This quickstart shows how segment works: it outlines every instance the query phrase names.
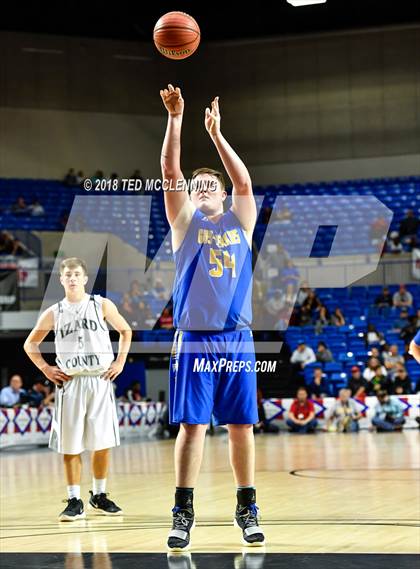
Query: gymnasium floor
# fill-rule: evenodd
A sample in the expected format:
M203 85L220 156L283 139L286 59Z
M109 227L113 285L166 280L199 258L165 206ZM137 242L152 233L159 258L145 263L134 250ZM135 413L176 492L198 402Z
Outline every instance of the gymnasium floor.
M109 489L111 496L125 510L122 518L95 517L88 511L88 519L72 523L59 523L57 519L65 494L60 457L47 449L3 450L0 456L1 476L1 568L41 567L75 569L91 568L99 569L146 568L193 569L211 568L258 569L275 567L339 569L373 567L380 569L415 567L420 547L419 431L409 430L402 433L382 434L363 432L358 434L260 435L256 437L257 461L257 500L262 516L261 525L265 528L267 544L263 551L255 549L249 554L241 545L239 529L233 527L234 488L228 462L227 439L224 433L207 438L202 470L195 496L197 526L192 535L192 548L189 556L167 556L165 547L173 498L173 440L129 442L114 450ZM82 495L86 505L89 488L88 455L85 455Z

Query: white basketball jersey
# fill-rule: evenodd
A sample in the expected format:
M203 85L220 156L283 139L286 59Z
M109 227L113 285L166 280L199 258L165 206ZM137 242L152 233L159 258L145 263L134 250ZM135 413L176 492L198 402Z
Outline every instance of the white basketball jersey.
M52 306L54 317L56 360L57 365L66 375L86 374L97 375L107 370L114 359L114 355L107 325L103 317L102 308L103 298L99 295L87 295L78 303L70 303L66 298Z

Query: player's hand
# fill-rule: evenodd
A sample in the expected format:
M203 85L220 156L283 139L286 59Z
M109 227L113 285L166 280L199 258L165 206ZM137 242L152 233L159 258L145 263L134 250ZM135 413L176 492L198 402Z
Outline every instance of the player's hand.
M170 115L173 116L182 115L184 110L184 101L182 97L181 91L179 87L174 88L172 84L168 84L168 89L164 89L159 92L165 107Z
M67 375L57 366L51 366L49 365L42 369L45 376L51 381L58 386L62 386L63 382L66 382L72 379L72 377Z
M219 106L219 97L215 97L211 104L211 110L208 108L206 108L205 113L205 127L209 134L212 136L216 135L220 133L220 124L221 120Z
M110 366L108 370L103 374L103 379L109 380L111 381L115 380L118 375L122 372L124 365L115 361L113 361Z

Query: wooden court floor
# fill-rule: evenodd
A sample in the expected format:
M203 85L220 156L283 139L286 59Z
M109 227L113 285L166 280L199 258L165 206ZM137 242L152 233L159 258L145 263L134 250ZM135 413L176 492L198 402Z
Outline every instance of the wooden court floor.
M420 549L419 519L420 507L419 465L420 461L419 431L412 430L401 433L383 434L364 432L356 434L319 433L314 435L257 435L257 499L267 540L265 551L271 553L417 553ZM173 494L173 440L127 442L114 451L109 486L111 497L125 510L122 518L110 518L88 514L87 520L71 523L58 523L57 516L63 507L61 500L66 497L60 456L47 449L3 450L0 455L1 483L1 552L128 553L166 552L166 536L169 529ZM226 434L222 433L208 438L199 483L195 493L196 528L192 536L192 553L243 552L239 530L232 525L235 491L229 465ZM86 505L90 483L86 453L81 495Z

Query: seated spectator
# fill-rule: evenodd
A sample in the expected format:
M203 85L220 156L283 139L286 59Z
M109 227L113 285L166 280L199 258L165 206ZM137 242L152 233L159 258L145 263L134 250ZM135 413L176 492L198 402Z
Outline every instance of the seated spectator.
M351 391L344 388L339 391L339 396L331 410L326 423L326 430L330 431L345 432L357 432L359 429L359 421L362 415L358 410L356 403L350 399Z
M401 332L407 325L409 321L409 313L408 308L405 307L401 309L398 319L394 322L393 326L393 330L397 332Z
M168 330L173 329L173 316L171 310L167 307L165 307L158 321L158 328L160 329L164 329Z
M297 295L296 302L297 305L300 306L302 305L312 290L309 286L308 281L303 281Z
M383 217L379 217L374 220L371 225L369 234L371 242L371 244L378 247L378 249L382 249L383 244L389 225L388 221Z
M403 252L403 246L400 239L399 233L396 231L392 231L389 236L389 238L387 242L387 251L392 254L399 254Z
M308 398L308 394L305 387L300 387L297 392L297 397L293 402L288 413L288 418L286 422L292 432L306 433L315 431L317 425L317 421L315 417L315 409L313 403Z
M401 431L405 421L402 407L398 401L390 397L386 390L380 390L377 395L378 402L375 408L375 414L372 420L372 425L376 427L377 432Z
M411 210L407 210L405 218L403 218L400 224L399 230L399 234L401 238L404 243L409 242L411 238L416 237L417 232L420 227L420 218L416 217L414 211L410 209Z
M300 342L297 348L293 351L290 362L293 364L295 364L298 369L303 369L308 364L316 362L316 357L314 352L312 348L308 346L306 346L305 342Z
M55 391L52 390L52 386L51 382L44 378L40 376L34 383L31 389L27 393L25 398L25 402L29 403L31 407L47 406L53 403L55 398Z
M74 168L70 168L66 175L65 175L63 180L63 184L70 187L77 186L78 184L77 177L76 177Z
M388 384L390 394L397 395L408 395L412 393L411 380L404 365L400 364L397 364L396 367L392 382Z
M407 318L408 322L401 330L400 334L400 338L407 343L414 337L416 333L419 328L419 320L418 315L419 311L417 311L417 315L414 315Z
M341 309L337 307L331 316L331 324L337 326L344 326L346 323L345 318Z
M326 306L322 305L318 313L317 314L317 318L315 322L315 334L317 335L322 333L325 326L331 325L329 312Z
M391 379L393 379L393 375L394 375L397 364L401 364L404 365L404 357L398 353L398 345L394 344L390 346L389 351L384 352L384 364Z
M311 315L314 312L319 312L322 306L322 304L320 300L316 294L314 290L309 290L308 293L307 297L302 304L301 310L302 309L308 310Z
M371 357L368 361L365 369L363 373L363 377L368 383L367 388L368 394L384 387L385 387L387 380L387 371L385 367L381 365L379 361L375 358Z
M367 331L365 335L366 344L369 346L372 344L382 344L382 346L385 342L384 335L376 329L374 325L372 324L368 324Z
M76 176L76 185L78 186L82 186L83 182L84 182L85 178L84 172L81 170L79 170Z
M293 325L291 321L291 316L293 312L293 304L286 301L283 307L278 314L277 318L277 322L274 323L274 330L279 331L287 329L288 325Z
M29 208L26 203L23 197L19 196L14 204L12 204L11 209L11 213L15 215L28 215L30 212Z
M254 427L254 432L259 433L261 432L266 433L279 433L279 427L273 424L267 420L266 414L264 406L264 398L261 389L258 389L257 392L258 416L258 423Z
M45 211L43 206L41 204L38 199L34 199L32 203L29 207L30 214L34 217L41 216L45 215Z
M397 308L407 307L408 308L412 306L413 302L413 298L410 292L406 290L405 285L401 284L398 291L394 293L393 298L393 306Z
M351 376L348 382L348 387L351 393L352 397L360 399L364 399L366 397L368 389L368 382L363 377L359 366L354 365L351 369Z
M276 289L273 294L268 300L265 305L265 310L268 316L269 322L266 323L269 325L274 326L279 319L281 310L284 306L285 302L285 298L280 289Z
M162 279L158 278L159 279L156 279L155 283L152 289L151 290L152 295L156 298L161 299L166 299L168 298L168 294L166 289L163 283Z
M7 407L13 407L22 403L21 399L26 395L26 391L22 388L23 384L22 376L15 374L11 376L9 382L9 386L4 387L0 392L0 406Z
M316 356L316 360L323 363L329 362L333 362L333 357L332 353L328 348L325 342L321 341L319 343L318 341L318 346Z
M309 386L308 390L312 398L319 399L326 397L328 397L329 393L328 387L327 383L325 379L325 375L321 367L316 367L313 371L314 373L312 382Z
M126 399L131 403L139 402L143 401L143 398L141 392L141 387L140 382L136 381L134 381L129 388L126 393Z
M295 294L297 290L300 279L299 271L290 258L286 263L286 265L281 274L283 287L285 288L286 292L286 301L295 303Z
M381 352L380 352L378 347L374 346L372 346L367 353L368 353L369 356L378 359L382 366L383 362L383 358Z
M392 306L393 304L393 299L388 287L384 287L382 293L376 297L375 302L375 306L376 306L381 309L384 308L388 308Z

